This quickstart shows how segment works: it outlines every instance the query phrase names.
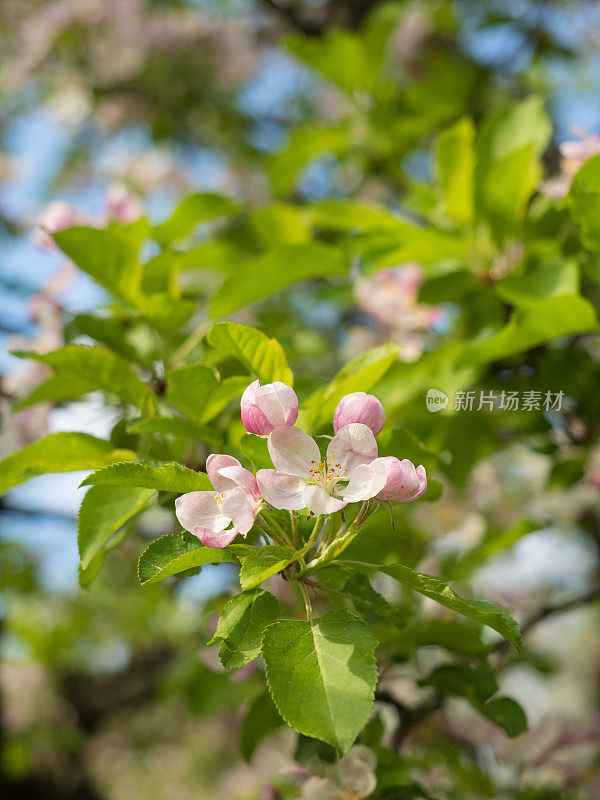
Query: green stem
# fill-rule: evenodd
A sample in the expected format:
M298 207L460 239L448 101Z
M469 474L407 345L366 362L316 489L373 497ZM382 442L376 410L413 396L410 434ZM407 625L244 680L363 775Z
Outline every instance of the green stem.
M279 542L287 546L293 545L287 532L277 521L272 519L267 522L261 514L256 518L262 520L263 524L267 526L270 530L274 530L281 541Z
M292 536L292 541L295 548L299 549L299 540L298 521L293 511L290 511L290 516Z
M338 526L338 514L333 514L329 516L323 532L322 541L320 546L320 550L323 551L328 547L335 535L336 529Z
M321 526L323 521L323 515L318 515L316 518L314 527L312 532L307 543L307 547L312 547L317 539L319 532Z
M305 584L299 581L299 585L303 596L307 617L307 620L312 624L313 619L312 608L308 590Z
M281 545L287 546L288 542L278 535L272 529L264 519L261 515L257 515L256 520L258 525L266 534L270 538L274 541Z

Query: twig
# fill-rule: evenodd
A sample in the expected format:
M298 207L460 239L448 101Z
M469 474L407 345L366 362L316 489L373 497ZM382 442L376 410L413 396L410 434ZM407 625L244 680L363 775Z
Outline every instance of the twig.
M398 723L393 733L391 745L394 751L398 752L410 731L417 726L429 716L433 713L441 708L445 699L444 695L436 693L415 708L411 708L395 697L388 690L378 690L375 694L375 699L393 706L396 710L398 715Z
M600 586L596 586L582 594L560 603L553 604L542 607L537 613L521 626L521 634L523 637L544 620L553 615L567 612L591 603L600 598ZM499 641L494 645L493 650L497 652L505 650L510 644L504 639Z

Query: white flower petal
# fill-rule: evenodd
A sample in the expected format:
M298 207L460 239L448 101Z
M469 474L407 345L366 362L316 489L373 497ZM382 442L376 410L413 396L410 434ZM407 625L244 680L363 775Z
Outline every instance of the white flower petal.
M349 475L359 464L368 464L378 456L377 445L374 434L368 426L361 423L350 423L339 430L329 443L327 450L327 457L329 465L340 463L343 469L347 469Z
M334 782L327 778L313 776L308 779L302 788L299 800L340 800L340 788Z
M310 485L305 487L303 495L305 505L315 514L330 514L338 511L346 505L346 502L330 495L321 487L316 485Z
M363 464L358 466L352 471L348 485L340 493L342 498L347 502L354 502L366 500L376 496L383 488L387 481L387 472L384 464L380 459L376 459L369 464Z
M214 493L207 491L198 491L185 494L176 499L175 504L177 518L183 527L196 535L195 528L202 528L217 532L224 530L232 520L224 515Z
M268 441L268 448L273 463L278 470L286 474L309 478L311 474L310 470L317 467L320 460L320 452L317 444L313 439L297 427L287 426L276 427L270 434Z
M260 495L275 508L289 510L299 510L305 507L305 503L303 499L303 491L306 485L302 478L280 472L276 470L263 469L256 472Z
M377 760L373 751L363 745L355 745L349 752L338 761L335 767L335 771L342 787L360 798L366 798L374 792L377 782L375 772L377 764Z
M243 487L239 486L224 493L222 503L222 507L224 515L230 518L236 531L244 535L251 529L254 522L255 512L249 493Z
M248 491L257 502L258 498L258 488L255 476L248 470L240 466L227 466L218 470L219 476L233 482L233 488L238 487L242 487Z

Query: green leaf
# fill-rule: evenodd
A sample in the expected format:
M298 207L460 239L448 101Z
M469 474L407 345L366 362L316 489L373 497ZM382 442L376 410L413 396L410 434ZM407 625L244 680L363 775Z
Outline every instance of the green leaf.
M379 456L393 455L401 459L409 459L415 466L423 465L428 472L440 466L440 458L425 446L409 428L395 428L390 430L386 430L381 433L379 439Z
M306 549L295 551L292 547L277 545L266 545L266 546L249 550L243 559L242 567L240 571L240 583L242 590L246 591L255 587L277 573L281 571L304 553Z
M70 344L62 348L43 355L23 352L17 353L19 357L33 359L48 365L53 369L55 376L42 384L20 403L21 408L43 400L61 400L75 398L90 391L101 390L114 394L124 401L144 410L151 410L155 403L155 396L151 390L135 373L129 363L111 351L101 347L91 347L83 345Z
M312 235L308 211L304 208L280 202L256 209L249 215L249 223L256 235L264 246L270 249L284 245L296 245L309 243Z
M138 253L145 234L145 226L111 226L105 229L99 229L88 227L75 227L56 232L53 237L58 246L75 264L116 297L134 306L138 306L141 299L140 287L143 268L138 259Z
M446 215L460 222L469 223L473 218L474 190L473 180L474 176L474 146L475 131L471 119L464 118L440 133L437 140L437 170L444 194L444 208Z
M561 297L552 297L530 303L514 312L510 320L502 330L488 339L467 345L456 361L458 367L495 361L533 348L560 337L599 330L598 321L593 305L583 297L566 295Z
M526 714L521 705L512 698L503 696L491 700L479 707L480 712L496 725L504 730L509 737L515 737L528 730L528 722Z
M188 322L199 306L195 300L173 297L163 293L156 293L144 300L143 305L144 314L150 325L165 336L171 335Z
M486 665L470 666L466 664L442 664L434 669L426 678L419 681L419 686L429 686L453 695L465 697L478 704L486 701L498 691L498 684L494 670Z
M407 223L385 206L372 203L359 202L348 200L324 200L311 204L310 209L313 225L329 230L343 232L387 232L394 233L405 230Z
M209 548L201 544L197 538L188 532L184 532L180 534L171 534L160 537L152 541L146 548L141 555L138 562L138 577L141 584L146 585L155 583L167 577L208 564L215 564L225 562L238 563L240 555L245 552L245 545L231 545L222 549Z
M171 216L153 229L153 235L157 242L163 247L187 236L201 223L221 217L233 214L237 211L237 206L232 200L216 194L208 193L198 193L187 196L180 202Z
M115 532L96 555L92 557L86 569L79 565L78 574L79 583L82 588L88 588L96 579L102 566L104 558L107 554L118 547L127 537L132 532L135 522L135 517L123 526L116 532Z
M568 203L573 220L580 226L580 234L581 240L585 247L594 252L600 251L600 155L596 155L586 161L574 178L568 196Z
M200 424L203 419L204 407L212 393L218 385L218 374L213 367L201 364L190 364L166 373L167 398L172 405L195 422Z
M262 739L284 724L274 705L269 693L266 691L256 697L250 706L241 726L240 737L240 748L242 756L246 761L250 760L257 746Z
M273 469L273 464L268 449L268 438L262 437L251 434L245 434L240 441L240 447L245 456L251 460L255 472L259 469Z
M274 252L261 256L245 265L227 279L214 296L211 303L210 312L213 318L227 315L237 309L278 292L290 285L306 279L331 276L337 276L346 274L350 266L349 260L339 249L321 244L280 245Z
M248 376L230 376L219 383L213 390L202 409L201 422L206 424L220 414L233 399L240 397L243 392L249 383Z
M492 628L503 636L520 652L521 646L521 638L518 626L514 619L505 611L495 604L483 601L465 600L458 597L447 584L440 580L417 572L404 565L398 564L375 567L380 571L435 601L467 617L471 618Z
M308 621L290 620L279 620L266 627L262 643L262 652L266 667L267 683L276 708L284 719L299 732L331 744L341 755L349 749L368 720L372 708L377 676L377 669L373 651L376 641L367 625L347 609L331 611L319 618Z
M293 188L300 173L314 157L328 153L341 154L348 150L349 134L347 123L344 122L334 127L324 127L320 124L310 122L296 126L290 135L288 146L281 152L271 156L268 171L273 188L279 194L287 193Z
M362 38L355 32L338 28L327 31L323 37L300 36L288 37L286 43L288 48L299 58L351 95L358 90L369 88L375 78Z
M514 231L511 227L521 218L528 200L541 176L540 157L546 148L551 136L551 125L540 98L532 96L488 117L484 124L476 146L477 158L475 170L476 208L486 213L496 227L500 226L502 232L514 237Z
M419 681L419 685L433 687L443 692L468 699L477 710L505 731L509 736L514 737L526 731L528 727L527 718L521 706L510 697L498 697L490 699L498 690L498 684L494 670L486 665L481 665L474 667L463 664L444 664L434 669L427 678Z
M284 351L278 341L270 338L257 329L234 322L218 322L213 324L207 338L209 343L218 350L238 359L263 382L281 381L291 386L293 382L293 375L288 366Z
M572 260L566 260L541 265L521 276L510 276L496 283L494 289L497 295L503 300L514 305L525 305L543 298L567 295L577 295L579 291L579 271L577 263Z
M128 361L147 367L151 366L153 360L152 353L152 344L149 340L150 330L140 343L137 339L139 328L131 327L131 317L125 315L121 318L101 316L102 311L98 315L86 314L76 315L71 321L67 323L64 330L65 342L69 343L75 339L85 336L94 340Z
M157 490L181 493L196 491L212 491L212 487L206 473L197 472L176 462L130 461L112 464L94 472L82 482L80 486L101 484L108 485L143 487Z
M310 396L304 406L310 417L310 427L316 430L331 419L339 401L344 395L356 391L369 391L383 376L397 359L399 350L397 346L392 344L386 344L367 351L354 359L338 372L329 384L319 389Z
M111 536L132 517L138 513L155 493L154 489L114 486L92 486L85 495L80 508L78 520L78 543L81 570L86 570L95 556L99 554Z
M127 450L113 450L111 443L83 433L73 433L62 432L49 435L8 456L0 462L0 495L13 486L43 474L72 471L97 468L134 455Z
M240 668L257 658L260 653L262 636L265 628L279 616L279 603L273 595L261 589L240 593L229 600L221 612L216 631L209 644L213 643L216 639L220 639L219 654L220 661L227 670Z
M389 604L381 594L374 590L368 578L364 575L357 573L353 573L347 579L340 591L350 598L355 608L361 615L376 614L386 619L399 629L403 628L407 622L407 614L404 609L395 607ZM394 642L397 633L394 632Z
M203 430L194 423L181 417L151 416L153 417L142 417L132 420L127 423L127 431L131 433L157 433L189 439L202 439L204 434Z
M394 646L407 653L420 647L431 646L438 646L455 653L468 656L483 656L489 651L490 647L481 641L481 627L471 622L452 620L431 619L410 624L396 635L393 642Z

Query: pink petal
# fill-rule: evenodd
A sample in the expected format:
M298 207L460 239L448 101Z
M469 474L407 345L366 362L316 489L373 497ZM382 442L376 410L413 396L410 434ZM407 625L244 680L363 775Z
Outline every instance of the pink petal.
M310 485L305 488L303 495L304 503L314 514L330 514L338 511L346 505L346 502L330 495L321 487L316 485Z
M237 530L231 528L222 532L215 532L211 530L197 527L193 532L205 546L217 549L222 549L232 542L238 534Z
M374 434L368 426L361 423L351 423L341 428L331 440L327 449L328 464L340 463L342 467L348 470L348 476L359 464L367 464L373 461L377 456L377 445Z
M269 452L274 465L280 471L287 474L309 478L311 474L310 470L317 467L321 458L318 446L312 438L298 428L290 426L282 426L274 429L269 436L268 443Z
M185 529L195 534L195 528L205 528L215 532L223 531L230 524L230 519L222 514L214 493L207 491L198 491L184 494L175 500L176 515L179 522Z
M241 417L242 423L248 432L257 435L265 435L271 432L275 426L271 423L259 407L253 404L246 404L241 406Z
M255 508L251 502L251 498L246 490L243 487L239 486L224 493L222 503L222 507L224 515L230 518L236 531L244 535L246 535L253 525L255 516Z
M392 456L377 459L384 463L387 473L387 481L384 488L377 495L377 499L384 500L391 500L397 502L409 502L417 499L427 490L427 480L425 468L421 465L416 469L410 460L406 459L401 460Z
M303 491L306 485L302 478L282 473L276 470L262 469L257 472L257 477L260 494L266 501L276 508L288 510L299 510L305 507L305 503L303 499Z
M292 425L296 422L299 410L298 405L298 400L295 392L291 387L279 381L277 381L257 389L255 403L265 415L271 424L275 427L288 425Z
M247 403L252 404L256 404L256 394L260 386L260 381L257 379L248 385L244 391L241 397L241 404Z
M219 476L233 482L234 486L238 486L242 487L248 491L255 501L258 501L259 496L258 485L255 476L248 470L240 466L229 466L218 470Z
M344 396L336 407L333 420L333 426L336 433L345 425L355 422L359 422L368 426L376 436L385 426L386 415L381 402L373 395L362 392L355 392Z
M210 454L206 462L206 470L209 478L216 492L220 493L233 488L237 485L235 481L220 474L220 470L231 466L241 467L240 462L232 456L224 454Z
M348 485L341 493L343 499L348 502L353 502L366 500L376 496L384 487L387 481L387 472L384 464L381 459L376 459L369 464L363 464L358 466L352 471Z

